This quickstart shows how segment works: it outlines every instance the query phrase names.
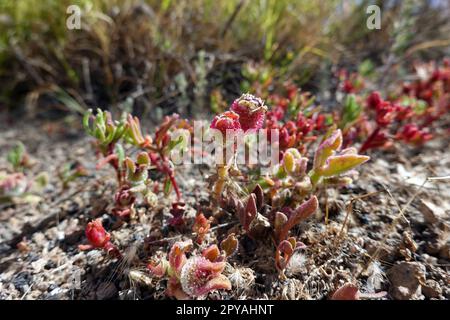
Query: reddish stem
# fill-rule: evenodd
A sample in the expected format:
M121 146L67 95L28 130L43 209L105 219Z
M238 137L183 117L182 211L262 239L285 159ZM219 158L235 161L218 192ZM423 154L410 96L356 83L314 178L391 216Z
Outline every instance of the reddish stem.
M363 153L369 149L372 142L376 137L381 129L381 128L378 124L376 128L363 144L360 148L359 151L360 154Z

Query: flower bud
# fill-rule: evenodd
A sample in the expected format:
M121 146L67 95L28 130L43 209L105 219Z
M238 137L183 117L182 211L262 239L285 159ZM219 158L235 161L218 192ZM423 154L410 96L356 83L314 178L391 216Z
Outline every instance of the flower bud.
M85 233L88 240L90 244L94 247L99 248L103 248L109 243L110 239L110 234L106 231L102 225L102 223L101 219L96 219L95 221L89 222L86 228Z
M224 136L226 135L226 131L229 130L236 130L241 129L241 125L239 121L239 116L236 112L228 111L216 116L213 120L210 126L210 128L219 130Z

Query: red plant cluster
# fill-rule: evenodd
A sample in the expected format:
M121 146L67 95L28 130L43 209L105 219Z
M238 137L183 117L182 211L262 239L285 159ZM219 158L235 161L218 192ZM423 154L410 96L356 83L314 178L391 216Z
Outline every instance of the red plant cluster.
M166 117L164 122L158 129L155 134L155 138L152 144L145 148L148 150L151 163L157 170L166 176L165 185L169 185L173 187L177 197L177 201L180 201L182 197L178 184L175 178L175 170L169 159L169 153L171 146L170 130L174 128L181 128L189 130L192 129L187 121L180 120L178 115L175 114L169 117Z
M343 131L345 144L355 143L358 138L362 139L361 152L377 148L388 147L396 141L404 142L415 145L421 145L434 137L432 133L435 129L434 122L450 112L450 64L449 60L445 60L441 66L434 63L415 65L417 80L403 84L400 93L393 94L387 99L383 99L380 93L376 91L370 93L365 100L365 106L357 116L355 121ZM362 101L362 96L354 96L357 101ZM352 90L347 92L356 92Z
M210 126L225 136L228 130L248 132L264 128L269 131L276 128L279 132L279 144L282 160L270 177L253 174L258 170L242 171L231 161L223 165L217 165L217 174L210 179L214 184L213 192L222 207L226 207L237 216L242 227L242 233L263 244L269 238L274 247L275 267L282 276L296 250L305 247L296 236L295 228L303 221L312 216L319 206L318 196L325 188L348 186L355 178L354 169L370 159L362 153L370 149L385 147L397 140L413 144L421 144L431 139L431 124L450 110L450 64L447 60L441 67L421 66L420 77L414 82L403 85L401 94L383 98L379 92L375 91L366 96L361 93L364 88L364 79L357 73L340 72L341 91L347 94L343 113L322 113L319 106L313 105L314 97L291 84L285 86L285 95L269 95L268 100L272 107L269 111L262 99L249 94L244 94L233 102L228 110L214 118ZM171 131L176 128L192 129L188 123L177 116L167 117L153 137L143 136L138 119L130 116L122 121L113 122L109 114L100 111L92 124L86 119L86 126L89 133L97 139L98 146L104 157L104 163L110 163L117 171L119 185L114 197L115 206L112 213L120 217L130 216L138 199L150 197L158 185L149 179L149 171L155 169L164 176L164 192L174 188L177 198L171 206L168 224L173 227L184 227L185 206L176 180L174 167L170 160L170 153L176 144L187 142L182 140L173 141ZM167 295L179 298L201 297L216 289L229 290L232 284L223 273L226 265L226 259L237 250L237 239L232 234L218 246L214 245L202 245L210 240L207 235L211 230L212 218L208 219L200 211L191 225L195 238L195 250L192 240L175 242L166 258L149 262L148 269L153 276L167 278ZM81 251L96 248L104 250L114 257L120 257L120 251L112 244L110 235L103 227L100 219L87 223L86 236L89 244L80 246ZM125 156L123 148L117 148L121 141L130 143L140 151L135 160ZM359 298L358 290L348 285L349 293L337 292L334 297L346 297ZM309 145L321 135L322 139L315 150L313 161L309 162ZM352 145L361 142L359 153Z
M450 111L450 59L443 59L442 65L440 66L433 62L429 64L416 64L415 68L419 78L413 82L403 84L402 93L407 96L426 102L427 107L421 116L423 120L421 126L424 127L428 126L444 114Z
M373 113L375 119L376 127L364 142L360 148L360 152L364 152L370 149L386 146L392 143L392 139L399 140L409 143L416 144L421 144L431 139L432 137L427 128L418 126L414 123L410 123L411 119L416 119L414 110L410 105L404 106L396 102L387 101L382 99L380 93L375 91L368 96L367 101L368 114Z
M231 284L228 278L222 273L226 265L226 259L237 250L237 241L232 233L220 245L222 250L216 245L211 245L203 250L200 255L194 255L188 258L185 254L192 250L193 244L191 240L175 242L168 254L168 261L164 258L152 261L146 266L153 276L160 278L167 277L168 281L166 293L168 296L172 296L178 299L187 299L204 296L211 291L216 290L231 290Z
M312 112L307 115L302 111L312 102L309 92L300 93L298 88L291 84L286 87L286 97L274 94L269 97L269 103L274 106L267 113L264 127L268 130L269 139L270 141L270 130L274 129L279 131L279 148L281 152L293 147L300 148L303 153L307 143L313 141L317 138L314 131L321 131L325 129L326 125L326 115L318 112Z

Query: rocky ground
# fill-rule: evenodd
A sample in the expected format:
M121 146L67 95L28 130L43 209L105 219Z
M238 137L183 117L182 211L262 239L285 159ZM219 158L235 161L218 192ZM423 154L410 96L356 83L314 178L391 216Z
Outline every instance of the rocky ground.
M287 272L288 280L279 280L274 269L272 249L241 236L239 251L229 262L226 272L233 284L233 291L209 294L209 299L326 299L338 287L349 281L355 283L363 293L388 292L382 299L450 299L450 293L450 179L425 180L427 177L450 176L449 138L444 136L419 149L399 145L396 149L372 154L372 160L361 169L360 178L351 186L340 191L328 190L326 199L329 218L325 223L325 196L321 200L321 209L314 218L304 223L298 230L298 236L308 246L293 257ZM115 185L114 174L108 167L95 171L96 159L88 138L75 126L62 123L19 123L12 125L2 122L0 133L0 170L6 167L5 154L16 140L21 140L26 146L35 164L28 172L29 177L45 170L49 175L49 184L33 203L0 204L0 299L164 299L165 282L151 279L145 271L145 260L157 251L166 251L173 241L190 237L190 229L176 231L166 227L164 223L169 216L170 200L160 194L157 208L139 208L136 220L123 224L109 215ZM199 206L207 215L218 210L209 203L207 176L212 173L208 168L191 166L178 169L178 176L188 208L187 220L191 222ZM93 217L102 217L106 229L110 231L115 243L126 253L123 261L110 260L100 251L79 252L78 245L84 242L84 227ZM78 161L87 168L89 175L72 181L65 190L57 174L66 163L73 164ZM235 218L224 215L209 236L209 242L233 227L238 231Z

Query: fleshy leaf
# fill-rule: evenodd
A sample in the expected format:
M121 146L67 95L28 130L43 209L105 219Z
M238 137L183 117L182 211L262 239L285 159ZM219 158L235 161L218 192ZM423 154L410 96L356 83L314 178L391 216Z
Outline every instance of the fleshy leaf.
M359 300L359 294L360 296L359 290L357 286L351 283L346 283L335 291L331 298L331 300Z
M188 241L183 241L177 242L173 245L169 253L169 262L170 266L175 273L178 274L181 272L181 269L186 262L187 260L185 253L190 250L192 246L192 241L190 240L186 240Z
M277 238L282 229L288 220L287 216L283 213L281 212L277 212L275 213L274 226L274 231L277 236Z
M284 240L280 242L276 249L275 262L277 270L281 271L281 270L285 269L289 261L293 254L296 247L296 243L295 238L292 237L287 240Z
M221 248L225 253L227 257L232 255L237 249L238 245L238 241L235 236L234 233L231 233L226 239L221 242L220 246Z
M342 144L342 134L340 128L332 133L330 137L323 141L316 151L314 159L314 168L316 169L321 167L325 164L327 159L334 154L334 152L340 148Z
M244 214L244 220L243 227L247 232L252 221L256 216L257 215L256 196L255 194L250 194L249 198L248 198Z
M296 163L293 154L287 151L286 151L283 157L283 162L284 170L288 173L292 173L294 172Z
M264 203L264 193L260 185L258 183L252 192L256 197L256 206L259 211L262 207Z
M161 277L165 276L168 270L167 270L169 265L166 259L162 259L158 262L154 263L155 262L150 262L147 266L147 268L153 276L161 278L159 277Z
M201 296L206 294L214 290L231 290L232 286L230 280L224 275L221 274L217 276L208 281L205 285L199 288L195 291L195 296Z
M217 261L220 256L220 251L217 245L211 245L202 251L202 256L212 262L213 262Z
M150 165L150 160L149 156L147 152L142 152L138 154L136 163L139 165Z
M211 221L205 217L203 213L199 213L196 217L193 227L193 232L197 233L197 237L196 242L201 245L207 233L209 232Z
M332 156L328 158L326 166L320 170L321 175L325 177L330 177L338 175L348 171L369 160L371 158L363 155L351 154L342 154L344 155Z
M344 106L342 120L342 127L345 127L346 125L351 123L358 119L362 109L360 105L356 102L355 94L351 94L347 96Z
M284 240L287 236L290 229L291 229L296 225L310 216L317 210L318 206L318 200L316 196L312 196L309 200L305 202L296 209L290 216L287 221L282 228L278 236L280 241Z

